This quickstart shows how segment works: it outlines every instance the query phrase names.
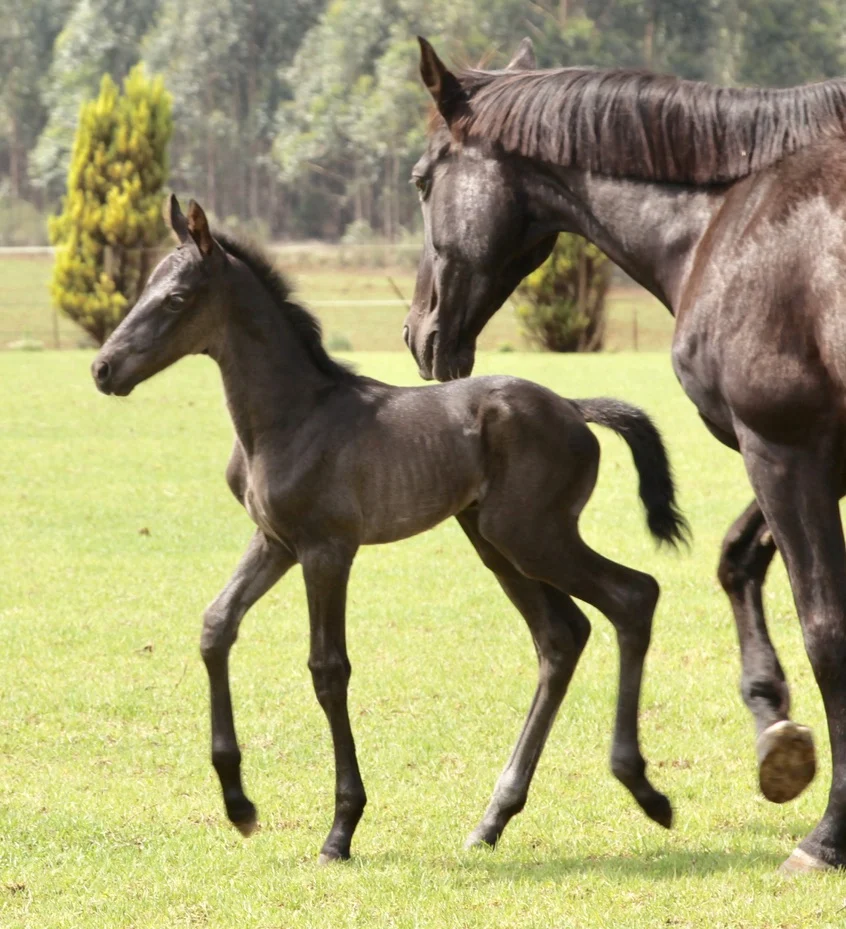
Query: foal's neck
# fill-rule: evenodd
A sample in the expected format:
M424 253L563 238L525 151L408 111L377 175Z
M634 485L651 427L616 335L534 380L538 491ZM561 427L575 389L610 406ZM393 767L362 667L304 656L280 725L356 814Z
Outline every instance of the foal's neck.
M600 248L618 265L675 313L690 273L697 246L724 198L722 188L698 188L601 176L567 168L546 168L533 173L528 185L535 213L557 230L580 233Z
M231 297L219 340L213 354L220 368L228 407L239 441L249 456L267 439L283 440L305 420L333 384L331 376L319 370L285 313L246 267L234 261L228 290Z

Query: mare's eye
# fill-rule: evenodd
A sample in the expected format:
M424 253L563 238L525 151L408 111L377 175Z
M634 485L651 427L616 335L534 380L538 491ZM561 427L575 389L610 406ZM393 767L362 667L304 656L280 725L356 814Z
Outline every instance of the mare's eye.
M413 180L421 200L425 200L428 195L431 185L431 180L429 177L419 176L415 176Z
M186 302L184 295L176 293L168 296L165 302L165 309L171 312L176 312L180 311Z

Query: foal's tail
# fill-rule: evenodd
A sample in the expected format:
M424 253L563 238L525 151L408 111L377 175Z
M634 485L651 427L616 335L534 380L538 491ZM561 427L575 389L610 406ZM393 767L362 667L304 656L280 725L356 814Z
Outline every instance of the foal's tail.
M639 477L639 494L646 510L648 527L658 542L667 542L674 546L687 541L690 531L687 521L676 505L674 485L668 456L660 433L644 410L612 398L598 398L572 401L586 421L610 428L621 436L629 446Z

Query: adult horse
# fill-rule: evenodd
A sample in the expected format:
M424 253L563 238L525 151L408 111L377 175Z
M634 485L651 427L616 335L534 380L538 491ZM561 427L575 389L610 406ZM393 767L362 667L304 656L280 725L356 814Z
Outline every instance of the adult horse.
M803 790L816 772L811 732L789 720L789 690L766 628L760 589L777 546L785 561L809 657L823 697L832 751L833 776L825 815L784 864L787 871L846 866L846 551L837 501L844 489L846 396L846 81L835 80L791 89L729 89L642 72L572 68L538 71L527 39L505 71L449 71L426 41L421 39L421 75L437 106L426 151L413 170L425 220L425 243L404 335L424 378L450 379L471 373L477 335L521 279L545 259L560 231L581 233L665 304L677 319L671 363L710 432L742 455L756 498L730 529L722 550L718 576L731 601L740 641L743 698L756 724L760 785L767 798L782 803Z

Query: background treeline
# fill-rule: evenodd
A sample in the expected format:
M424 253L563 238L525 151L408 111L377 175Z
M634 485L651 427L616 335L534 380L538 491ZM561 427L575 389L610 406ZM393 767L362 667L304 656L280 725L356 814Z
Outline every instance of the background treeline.
M364 240L374 234L398 241L419 221L416 198L406 179L422 147L427 101L418 81L416 33L430 36L447 61L501 65L523 35L532 36L541 65L574 64L641 66L729 84L791 85L846 73L846 0L329 0L22 0L6 4L0 23L0 244L30 244L46 240L44 217L60 205L80 103L95 95L104 72L119 82L138 61L162 77L173 99L174 129L170 152L170 185L181 193L198 195L218 218L247 225L259 236Z

